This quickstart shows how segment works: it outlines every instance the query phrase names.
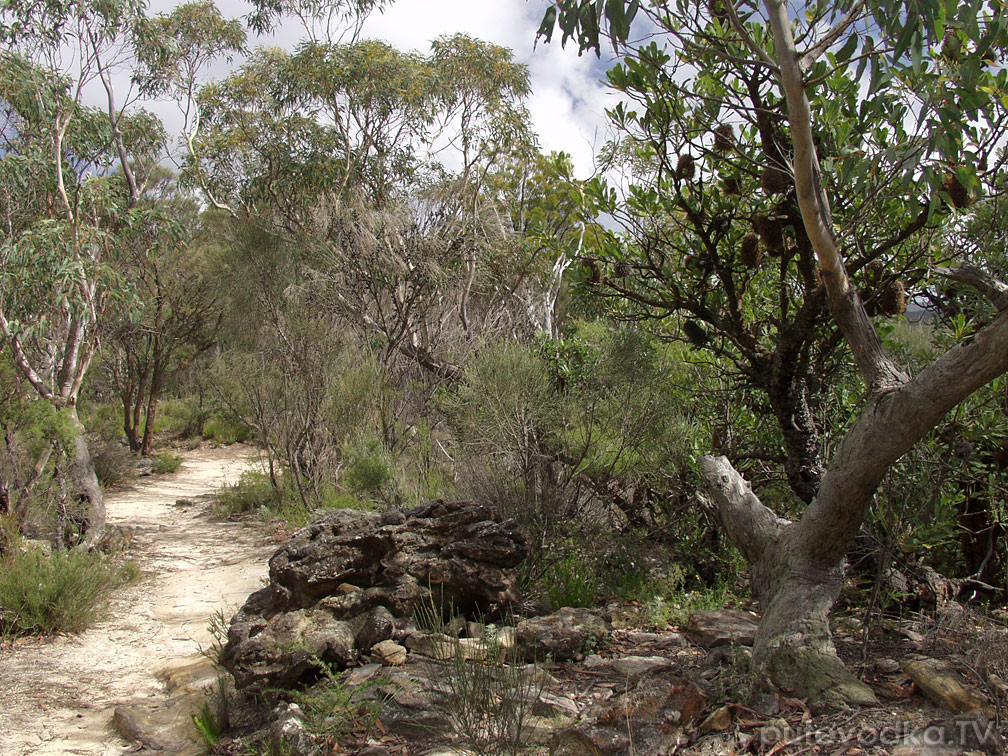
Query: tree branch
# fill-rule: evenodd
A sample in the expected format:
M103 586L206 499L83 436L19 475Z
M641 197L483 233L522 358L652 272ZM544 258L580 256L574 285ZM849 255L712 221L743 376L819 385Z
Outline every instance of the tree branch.
M955 268L943 267L935 267L934 272L941 276L970 286L989 299L1000 313L1008 309L1008 285L996 278L988 272L970 264L963 264Z
M786 0L763 0L768 12L780 65L781 81L788 107L788 116L794 150L793 168L797 197L805 229L815 252L828 294L830 310L849 344L859 370L872 393L897 387L908 378L886 353L879 336L867 315L856 289L851 285L841 253L833 236L831 210L819 182L818 161L813 139L811 106L805 90L790 22Z
M737 472L725 456L715 457L707 455L699 459L700 472L709 493L716 503L722 524L730 538L743 554L749 563L756 562L789 521L779 517L762 503L752 491L750 484Z
M862 0L854 6L846 17L828 30L821 40L807 51L801 58L798 64L803 73L808 71L818 57L827 51L854 22L863 10L865 5L864 0Z

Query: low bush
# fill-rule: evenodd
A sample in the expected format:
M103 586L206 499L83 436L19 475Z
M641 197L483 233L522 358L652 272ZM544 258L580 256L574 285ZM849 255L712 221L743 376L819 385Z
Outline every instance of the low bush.
M153 460L152 472L155 474L166 474L174 472L180 467L182 460L179 455L166 452L155 456Z
M212 417L205 421L202 427L202 436L206 439L222 445L230 445L235 443L248 441L253 435L250 427L241 422L219 417Z
M126 480L133 473L133 461L132 456L128 449L117 441L100 441L92 452L92 460L98 481L104 487L114 486Z
M225 486L217 492L216 507L221 514L226 516L259 512L263 510L274 510L280 507L283 497L282 489L274 485L269 476L261 472L248 470L242 473L237 483Z
M0 559L0 629L5 634L21 635L32 634L79 633L99 617L110 591L136 577L136 566L117 564L98 554L81 552L58 553L50 555L37 548L15 548Z

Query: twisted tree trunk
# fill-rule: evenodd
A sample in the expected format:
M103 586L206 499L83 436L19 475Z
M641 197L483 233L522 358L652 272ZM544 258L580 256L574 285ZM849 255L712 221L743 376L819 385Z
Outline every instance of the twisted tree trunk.
M78 418L76 407L72 405L69 410L77 431L73 443L73 455L70 468L70 475L74 500L82 504L82 539L78 547L85 549L93 549L105 534L106 526L106 513L102 488L98 482L93 463L87 444L83 425Z

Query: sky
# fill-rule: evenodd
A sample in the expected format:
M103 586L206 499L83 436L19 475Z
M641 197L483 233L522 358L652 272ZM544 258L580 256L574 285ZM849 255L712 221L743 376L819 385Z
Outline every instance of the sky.
M594 155L606 140L606 110L616 101L602 82L607 65L605 53L600 61L593 53L578 56L575 44L563 49L556 38L553 43L535 45L535 34L548 3L544 0L397 0L391 6L368 18L362 35L384 40L403 50L429 52L431 41L441 36L460 32L510 48L517 60L529 66L532 92L526 103L543 152L564 151L572 156L577 175L584 177L594 172ZM289 24L273 35L249 39L250 47L259 44L293 47L302 35L300 26ZM221 12L228 17L242 17L252 7L242 0L216 0ZM152 0L150 13L169 11L177 4L177 0ZM178 116L164 106L154 108L171 129Z

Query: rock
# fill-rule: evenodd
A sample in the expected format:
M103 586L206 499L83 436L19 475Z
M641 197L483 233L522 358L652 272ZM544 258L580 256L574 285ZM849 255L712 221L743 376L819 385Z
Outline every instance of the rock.
M145 748L154 751L166 751L173 746L177 748L177 744L165 742L162 737L157 726L146 713L124 706L117 706L114 710L112 722L113 728L123 739L131 743L139 743Z
M976 692L969 690L947 662L923 657L904 660L901 667L911 678L922 693L936 704L956 713L961 713L973 710L979 710L989 717L994 717L994 711L990 704Z
M414 633L405 638L405 645L411 652L437 660L450 660L460 656L464 659L479 661L490 659L501 660L506 656L506 649L492 639L476 638L459 638L439 633Z
M564 608L554 614L526 619L519 622L516 628L516 643L520 654L528 661L542 661L549 657L556 661L563 661L582 658L584 649L589 640L596 643L608 635L609 628L606 622L587 609Z
M407 649L400 645L394 641L389 639L375 644L371 650L371 656L372 662L377 662L385 666L400 666L406 663L407 655Z
M681 634L677 633L656 633L637 631L630 631L625 634L626 640L633 645L647 644L661 646L682 646L685 642Z
M885 658L881 658L876 660L875 664L876 668L880 673L890 675L898 673L901 669L900 663L893 659Z
M733 723L732 709L728 706L722 706L713 712L700 724L699 729L701 733L706 734L727 730Z
M516 565L529 553L524 537L514 520L502 521L493 509L469 502L436 501L405 513L391 514L349 510L335 510L295 534L270 559L270 583L251 595L232 620L221 662L235 675L237 686L290 686L312 672L311 654L324 653L323 661L342 667L355 661L354 641L358 639L357 652L370 651L369 641L379 642L399 634L395 621L411 617L416 606L429 603L438 610L491 616L518 598Z
M554 756L658 756L672 751L684 729L690 727L700 716L706 705L704 698L694 684L666 669L644 677L630 690L606 702L590 708L582 717L581 723L558 730L551 739L550 750Z
M274 711L268 737L271 753L284 754L291 756L312 756L319 753L319 749L313 737L305 726L303 712L297 704L291 703L285 703L279 705Z
M725 665L736 667L747 665L751 662L752 652L750 648L745 646L721 645L711 649L704 659L702 663L704 667L709 668Z
M369 612L362 626L355 636L355 644L358 649L365 650L370 649L377 644L393 637L396 628L395 620L389 611L383 606L377 606Z
M565 718L573 721L580 715L580 709L574 700L569 697L555 694L548 691L542 691L533 707L533 714L551 719L560 718Z
M754 642L759 620L749 612L725 609L712 611L694 611L689 615L685 629L686 637L695 644L708 649L726 645L743 646L752 646Z
M636 656L630 656L613 659L605 659L597 655L592 655L584 660L584 667L595 672L602 672L610 674L621 681L631 685L637 683L642 677L655 671L668 668L673 665L673 661L665 657L655 656L648 657Z
M317 673L319 660L339 668L346 668L357 659L352 628L348 623L337 619L323 609L310 609L278 614L267 620L261 619L231 624L228 643L222 655L222 663L235 677L236 686L240 688L251 686L291 687Z

